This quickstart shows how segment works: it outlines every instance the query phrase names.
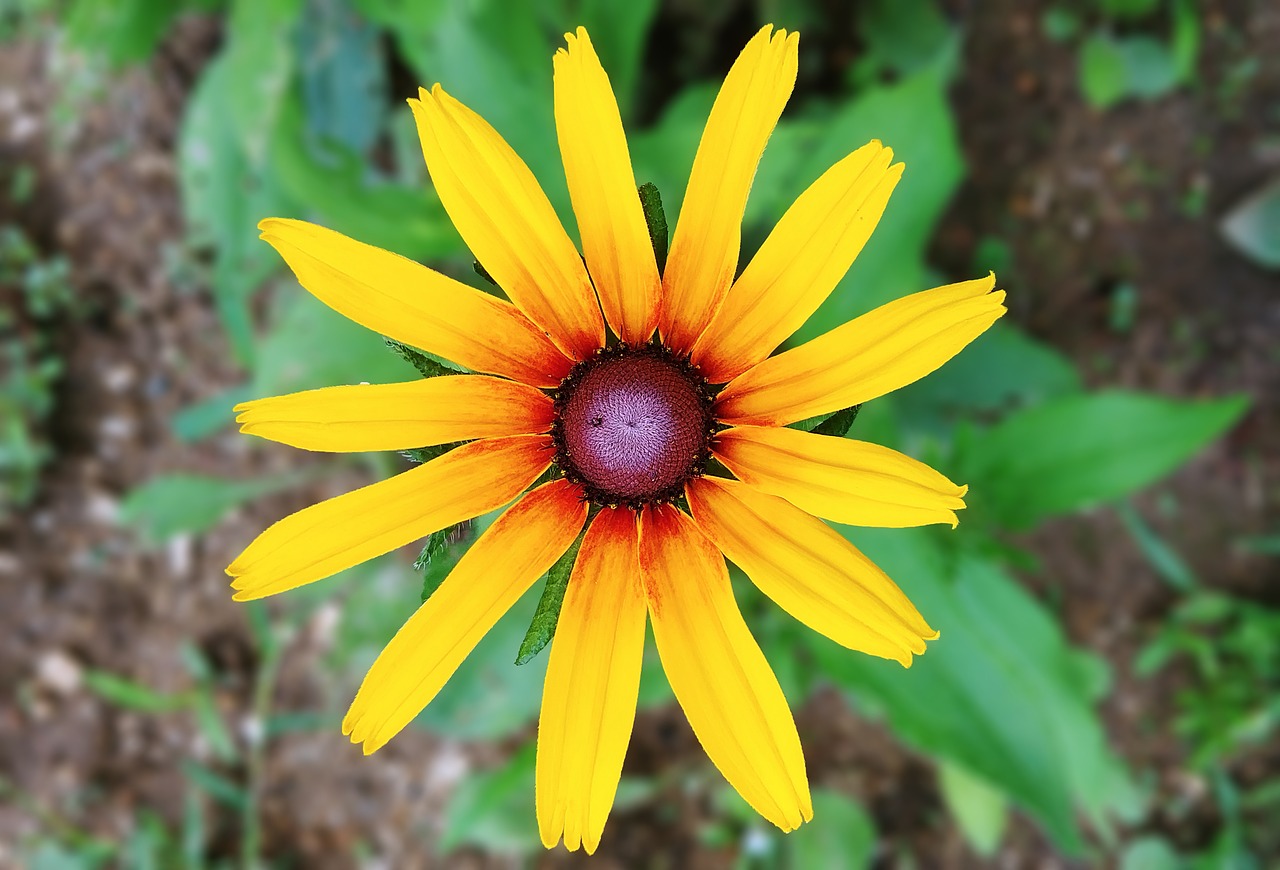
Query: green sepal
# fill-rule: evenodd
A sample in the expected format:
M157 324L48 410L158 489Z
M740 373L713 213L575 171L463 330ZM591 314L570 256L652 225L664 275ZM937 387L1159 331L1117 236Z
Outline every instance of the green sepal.
M497 282L478 260L474 260L473 263L473 269L477 275L495 288L500 288Z
M789 427L816 434L843 437L847 435L862 406L858 404L838 411L809 418L791 424Z
M419 464L428 462L462 445L463 441L418 448L413 448L401 451L402 455L411 461Z
M416 349L390 338L383 336L386 346L415 368L424 378L428 378L447 375L454 375L463 373L436 360Z
M646 182L637 189L653 247L659 273L664 271L668 253L669 241L669 230L659 190L652 182Z
M548 571L546 583L525 637L521 644L515 664L519 666L528 663L552 640L556 630L565 592L585 533L585 529Z

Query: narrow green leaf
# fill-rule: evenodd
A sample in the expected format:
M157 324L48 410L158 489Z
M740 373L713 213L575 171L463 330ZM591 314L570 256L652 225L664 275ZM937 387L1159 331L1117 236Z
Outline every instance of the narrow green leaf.
M668 253L669 239L669 230L659 190L652 182L646 182L638 187L638 192L657 262L660 275L664 270Z
M974 440L962 458L974 503L992 511L998 521L1013 529L1025 529L1050 516L1093 506L1135 491L1168 474L1232 426L1247 409L1247 399L1239 397L1202 401L1180 401L1121 391L1070 395L1015 413Z
M156 477L130 492L122 504L121 515L124 522L133 527L147 542L158 543L183 532L197 534L212 528L233 508L243 503L293 485L302 479L300 475L280 475L250 481L229 481L214 477L187 473L176 473Z
M149 687L129 679L106 671L96 670L87 670L84 675L85 685L93 692L105 700L123 708L150 713L163 713L183 708L185 700L182 696L155 691Z
M196 762L183 763L183 771L187 779L217 801L237 811L243 811L249 799L244 788L223 776Z
M534 658L551 640L555 633L565 592L585 533L585 529L548 572L546 583L526 635L520 646L515 665L524 665Z
M1155 571L1174 588L1185 592L1194 589L1197 585L1195 575L1179 554L1148 525L1130 504L1118 504L1116 509L1123 523Z
M419 463L426 463L442 455L459 446L463 442L455 442L451 443L421 448L413 448L408 450L402 451L402 455L414 462Z
M848 434L862 406L858 404L836 412L820 422L811 430L814 434L844 437Z
M458 374L462 373L446 365L418 350L388 337L383 337L387 347L411 365L425 378Z
M176 413L171 420L172 431L179 440L188 443L196 442L230 425L234 419L233 407L254 397L248 384L227 389L186 406Z
M1280 270L1280 178L1277 178L1247 197L1229 211L1220 223L1220 231L1227 242L1239 253L1255 265L1265 269Z

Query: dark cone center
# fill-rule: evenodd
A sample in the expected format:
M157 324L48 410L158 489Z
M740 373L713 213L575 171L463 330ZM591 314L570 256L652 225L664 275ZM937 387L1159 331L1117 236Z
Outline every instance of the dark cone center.
M604 504L628 504L635 507L676 498L688 478L701 472L706 460L710 418L709 401L704 383L686 363L658 346L639 349L612 349L578 365L562 385L557 400L556 438L559 464L567 476L584 486L591 500Z

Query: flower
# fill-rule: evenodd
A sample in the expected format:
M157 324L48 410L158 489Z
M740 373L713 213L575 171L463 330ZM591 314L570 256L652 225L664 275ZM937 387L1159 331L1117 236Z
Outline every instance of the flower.
M265 530L228 568L238 600L259 598L309 583L511 502L373 663L342 725L370 754L403 729L432 698L495 621L582 536L549 655L538 736L536 806L543 843L595 851L614 797L633 723L648 619L672 689L710 759L753 808L785 831L813 816L800 740L781 688L734 602L725 557L789 614L846 647L909 664L937 634L890 578L821 520L886 528L955 522L966 489L912 458L882 446L788 428L789 424L857 405L915 381L945 363L1005 312L992 275L900 298L798 347L773 353L824 301L868 238L903 170L886 147L871 141L833 166L799 196L736 280L742 216L757 162L795 83L799 35L764 27L747 45L725 79L701 139L665 268L659 270L611 86L583 28L554 57L555 118L568 186L582 241L581 257L528 168L493 128L437 85L410 102L435 190L461 235L510 302L482 293L411 261L302 221L271 218L259 227L309 292L367 328L475 371L400 384L337 386L238 405L242 431L306 449L328 451L396 450L465 442L422 466L294 513Z

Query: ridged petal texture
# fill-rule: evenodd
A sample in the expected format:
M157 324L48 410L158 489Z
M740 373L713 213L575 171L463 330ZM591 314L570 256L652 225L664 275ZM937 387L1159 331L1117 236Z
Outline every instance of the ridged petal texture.
M604 344L603 319L583 261L531 171L492 126L437 85L430 92L420 89L418 101L410 100L431 179L448 215L474 255L519 309L537 324L572 358L582 360Z
M938 637L895 583L849 542L825 524L782 498L767 495L737 481L707 477L690 482L686 492L695 521L704 534L770 598L801 622L845 647L911 665L912 655L925 652L925 641Z
M581 846L594 854L613 803L635 716L645 638L646 606L639 575L637 518L629 508L603 508L592 522L582 543L564 599L546 673L539 726L536 769L536 805L541 840L549 849L562 837L570 852Z
M757 812L783 830L790 831L812 818L812 806L798 733L778 681L748 629L733 598L727 569L722 555L683 512L671 507L645 508L640 525L640 567L658 651L672 689L706 753L727 780Z
M1003 291L991 292L996 279L990 277L957 283L910 295L886 304L800 346L764 360L730 382L717 400L716 414L725 423L781 426L867 401L916 381L943 365L1005 313Z
M812 315L840 281L874 230L902 173L903 164L890 165L893 152L874 140L838 162L809 187L789 208L732 287L714 318L693 348L692 361L700 366L702 375L711 383L725 383L765 358Z
M542 391L514 381L479 375L456 375L392 384L335 386L246 402L236 406L241 432L313 451L345 452L402 450L475 439L548 432L554 419L554 405Z
M261 237L273 246L291 268L302 286L335 311L367 328L475 370L506 376L535 386L552 387L562 382L572 363L514 306L467 286L404 257L349 238L331 230L299 220L272 218L260 222Z
M582 528L587 510L576 488L562 480L548 483L526 495L497 519L471 547L440 586L397 633L371 666L343 722L342 731L370 755L398 733L428 704L487 631L567 549Z
M237 600L250 600L282 592L326 577L410 543L433 532L494 509L516 497L548 467L552 454L548 436L535 435L483 440L466 444L414 469L308 507L282 519L261 533L227 568Z
M748 43L726 77L703 132L677 222L663 276L663 297L660 309L660 333L672 349L688 352L711 318L734 278L740 252L742 220L748 195L762 153L794 86L798 64L798 35L765 26Z
M771 494L780 496L811 514L845 524L876 527L911 527L936 523L959 524L955 511L964 508L963 496L967 491L924 463L882 445L785 428L744 426L720 432L712 452L741 480Z
M639 197L618 107L611 87L585 29L580 27L575 34L565 34L567 49L559 49L554 58L555 117L561 154L585 257L607 321L619 337L632 344L646 343L656 326L660 282L654 252Z

